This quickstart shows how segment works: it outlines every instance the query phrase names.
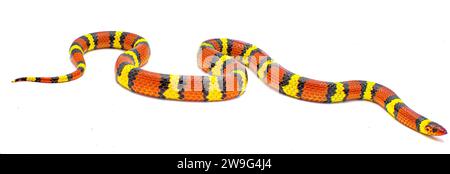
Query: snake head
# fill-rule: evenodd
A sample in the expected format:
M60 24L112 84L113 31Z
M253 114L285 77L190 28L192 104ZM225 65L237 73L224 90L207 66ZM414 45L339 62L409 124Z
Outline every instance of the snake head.
M433 136L439 136L447 134L447 133L446 129L442 126L434 122L432 122L428 123L424 128L425 130L425 134Z

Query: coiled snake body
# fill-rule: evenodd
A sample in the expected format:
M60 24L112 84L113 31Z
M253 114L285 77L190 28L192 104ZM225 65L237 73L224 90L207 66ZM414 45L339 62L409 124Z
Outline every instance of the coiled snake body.
M116 80L123 87L133 92L148 96L174 100L195 101L222 101L238 97L244 93L247 82L247 68L255 72L258 78L280 93L294 98L308 101L324 103L334 103L352 100L364 100L373 102L384 108L392 117L409 128L426 135L437 136L447 134L445 128L417 113L405 105L401 99L390 89L377 83L368 81L358 81L328 82L311 79L289 71L277 63L263 51L255 46L241 41L223 38L208 40L202 43L198 56L198 66L211 76L198 76L163 74L152 72L141 69L147 62L150 56L150 49L147 41L142 37L132 33L116 31L107 31L87 34L76 39L71 46L69 52L71 61L76 68L74 72L65 75L54 77L24 77L16 79L12 82L25 81L47 83L59 83L71 81L77 79L83 75L86 65L83 55L90 51L105 48L112 48L126 50L118 58L115 65Z

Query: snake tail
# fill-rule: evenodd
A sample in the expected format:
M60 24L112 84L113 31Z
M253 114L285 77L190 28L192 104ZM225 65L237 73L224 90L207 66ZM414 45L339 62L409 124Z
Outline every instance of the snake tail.
M148 43L145 38L133 33L118 31L105 31L86 34L76 39L69 48L70 60L77 70L72 73L60 76L50 77L23 77L15 79L13 82L20 82L24 81L46 83L61 83L75 80L82 76L86 68L86 64L83 56L89 51L106 48L118 49L126 51L118 57L115 66L116 81L124 88L132 92L147 96L172 100L195 101L222 101L232 99L242 95L245 91L247 80L247 72L245 67L236 60L229 60L229 56L221 55L221 60L227 58L227 65L223 64L227 69L218 69L219 66L211 65L207 71L217 73L214 75L204 76L164 74L148 71L141 69L149 60L151 51ZM214 56L216 51L211 50L207 52L210 56Z

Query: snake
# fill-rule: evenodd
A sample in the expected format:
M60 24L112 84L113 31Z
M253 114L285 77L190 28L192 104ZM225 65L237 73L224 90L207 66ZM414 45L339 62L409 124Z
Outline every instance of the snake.
M122 31L103 31L86 34L74 40L69 49L70 60L77 69L69 74L52 77L23 77L15 79L11 82L20 82L61 83L76 80L84 74L86 67L86 63L84 59L84 54L93 50L109 48L123 50L124 52L120 54L115 64L115 78L118 84L129 91L146 96L171 100L208 102L229 100L240 96L245 92L248 79L247 69L251 70L262 81L268 86L281 94L300 100L321 103L337 103L354 100L360 100L373 102L385 109L391 117L412 130L428 136L439 136L447 134L446 128L432 121L410 109L392 90L378 83L362 80L356 80L337 82L320 81L291 72L277 63L267 54L255 45L234 39L222 38L210 39L201 43L197 56L198 66L207 76L189 75L164 74L141 69L149 60L151 51L146 39L136 34Z

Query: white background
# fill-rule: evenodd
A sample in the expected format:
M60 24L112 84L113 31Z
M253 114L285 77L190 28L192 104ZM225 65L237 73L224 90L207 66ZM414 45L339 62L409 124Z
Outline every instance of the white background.
M224 1L115 1L4 1L0 7L1 25L0 122L0 153L450 153L449 135L433 139L412 131L391 118L381 107L368 102L353 102L329 105L300 101L280 95L259 81L253 73L249 73L249 83L245 95L231 101L210 103L199 103L168 101L136 95L120 87L114 80L114 64L121 50L101 50L86 54L87 69L84 76L76 81L62 84L10 83L13 78L30 75L43 76L61 75L75 70L69 61L68 49L74 39L86 33L108 30L122 30L142 35L149 41L152 52L151 60L143 69L164 73L205 75L196 67L196 56L199 44L210 38L227 37L252 43L260 47L279 63L292 71L311 78L330 81L354 80L369 80L378 82L391 88L414 110L443 125L450 129L448 103L449 95L450 17L450 3L446 1L383 0L375 1L279 1L275 2L230 0Z

